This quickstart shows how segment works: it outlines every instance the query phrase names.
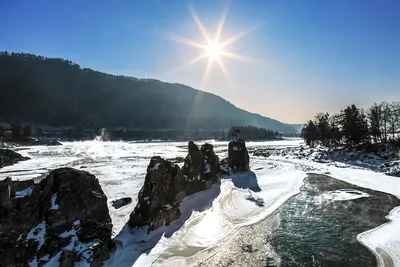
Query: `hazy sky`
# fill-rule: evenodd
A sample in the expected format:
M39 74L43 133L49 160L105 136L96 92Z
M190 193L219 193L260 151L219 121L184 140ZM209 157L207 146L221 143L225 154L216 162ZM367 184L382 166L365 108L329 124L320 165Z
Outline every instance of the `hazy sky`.
M59 57L71 60L83 66L110 73L141 77L147 77L184 84L220 95L239 107L290 123L302 123L311 118L315 113L324 111L335 112L352 103L365 107L376 101L400 101L400 1L369 0L317 0L313 1L257 0L231 0L221 41L257 26L254 30L224 49L230 52L240 54L252 58L244 61L220 56L230 78L229 83L215 60L212 64L209 74L203 81L203 74L208 62L207 57L193 65L178 67L205 51L172 41L166 37L177 36L204 43L205 39L191 16L190 7L194 9L202 23L213 38L224 6L226 2L214 0L185 1L173 0L125 0L121 1L99 0L70 0L66 1L56 0L0 0L0 50L34 53L50 57Z

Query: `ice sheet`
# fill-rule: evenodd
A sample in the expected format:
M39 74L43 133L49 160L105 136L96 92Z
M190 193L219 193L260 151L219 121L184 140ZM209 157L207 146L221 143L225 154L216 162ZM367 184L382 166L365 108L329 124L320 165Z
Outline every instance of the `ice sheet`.
M387 223L369 231L359 234L357 238L363 244L373 251L377 258L378 262L378 266L400 266L400 207L395 207L386 218L392 222Z

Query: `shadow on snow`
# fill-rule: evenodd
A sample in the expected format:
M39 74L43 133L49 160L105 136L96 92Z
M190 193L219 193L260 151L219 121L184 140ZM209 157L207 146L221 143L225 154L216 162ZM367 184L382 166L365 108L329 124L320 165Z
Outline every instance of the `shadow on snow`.
M150 254L152 250L157 244L163 236L169 238L184 225L194 211L201 212L211 208L213 202L219 195L221 191L221 181L207 190L198 192L185 198L180 205L181 215L178 219L174 221L168 226L160 227L147 234L147 227L131 229L127 224L114 239L116 246L116 250L105 263L105 266L112 266L129 267L133 266L138 259L144 254ZM264 206L264 200L256 196L251 192L260 192L261 188L259 187L256 174L250 170L246 172L240 172L227 176L222 176L222 179L231 180L235 187L248 190L249 194L245 199L252 202L259 206Z
M184 225L194 211L199 212L205 211L211 207L213 202L219 195L221 191L221 183L219 182L213 185L210 189L198 192L185 198L180 205L181 215L178 219L174 221L168 226L160 227L147 234L147 227L144 227L132 229L127 225L125 225L119 234L114 239L116 246L116 250L105 263L106 266L132 267L142 254L149 254L163 236L169 238Z
M246 171L248 172L238 172L233 174L229 176L221 177L224 179L230 179L237 188L245 189L249 189L253 191L254 192L260 192L261 188L259 187L257 177L255 173L251 171Z

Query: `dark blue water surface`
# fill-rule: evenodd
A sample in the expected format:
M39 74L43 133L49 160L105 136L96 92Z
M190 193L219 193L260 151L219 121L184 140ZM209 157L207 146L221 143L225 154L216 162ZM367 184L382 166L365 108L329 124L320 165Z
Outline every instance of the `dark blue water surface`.
M284 204L279 211L280 217L280 224L270 241L275 250L281 258L281 267L308 267L312 266L341 267L376 267L377 263L374 255L365 247L358 242L356 238L358 234L376 227L388 221L384 218L393 208L400 205L400 200L394 196L379 192L358 187L332 178L327 176L311 174L305 180L300 194L293 197ZM329 200L321 200L321 193L347 189L349 195L359 195L359 191L369 194L371 196L348 200L335 201Z

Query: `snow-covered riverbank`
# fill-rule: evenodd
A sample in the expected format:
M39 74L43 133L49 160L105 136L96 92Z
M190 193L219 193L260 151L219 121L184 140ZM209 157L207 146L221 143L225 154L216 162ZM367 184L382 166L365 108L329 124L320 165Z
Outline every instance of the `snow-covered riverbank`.
M285 147L261 147L255 148L251 151L254 156L262 156L266 157L273 156L280 156L289 159L300 159L332 165L343 168L349 168L364 169L383 173L394 176L400 176L400 152L388 145L386 146L382 146L380 151L372 152L361 151L354 149L336 148L338 149L324 147L319 145L315 147L308 146L304 145Z

